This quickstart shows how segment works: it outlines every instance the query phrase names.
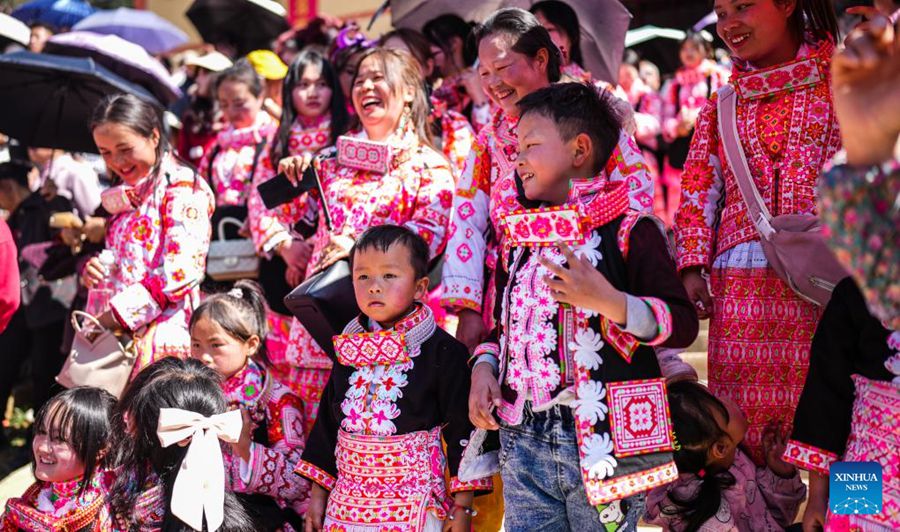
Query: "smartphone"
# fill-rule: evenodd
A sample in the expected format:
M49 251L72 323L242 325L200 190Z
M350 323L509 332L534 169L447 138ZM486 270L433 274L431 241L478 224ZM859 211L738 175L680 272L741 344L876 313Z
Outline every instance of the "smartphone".
M314 164L310 164L304 172L300 183L295 187L284 173L279 173L273 178L258 185L257 189L264 204L269 209L273 209L288 202L313 189L318 189L322 205L322 213L327 226L331 228L331 216Z

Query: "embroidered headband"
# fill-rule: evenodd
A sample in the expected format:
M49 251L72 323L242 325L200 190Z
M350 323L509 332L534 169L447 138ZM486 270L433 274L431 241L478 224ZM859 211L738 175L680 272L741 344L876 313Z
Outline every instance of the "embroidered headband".
M174 483L171 501L172 513L196 531L202 530L204 513L208 530L217 530L224 521L225 472L219 439L231 443L239 441L243 424L241 413L237 410L206 417L198 413L176 408L161 408L157 432L161 445L166 448L190 437L191 441Z

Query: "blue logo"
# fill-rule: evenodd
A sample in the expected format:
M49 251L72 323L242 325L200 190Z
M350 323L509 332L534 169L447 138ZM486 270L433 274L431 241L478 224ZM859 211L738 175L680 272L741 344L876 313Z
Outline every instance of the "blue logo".
M835 462L830 467L829 498L829 507L834 514L845 515L858 514L867 515L878 514L882 512L883 475L881 465L875 462Z

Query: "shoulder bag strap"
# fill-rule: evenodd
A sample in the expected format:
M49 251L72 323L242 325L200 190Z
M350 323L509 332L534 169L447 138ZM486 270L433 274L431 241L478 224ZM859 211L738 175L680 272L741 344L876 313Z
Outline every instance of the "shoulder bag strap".
M267 143L267 139L264 138L256 144L252 163L249 181L252 183L253 181L260 157Z
M748 214L757 230L765 240L769 240L776 231L771 224L772 217L753 181L750 169L747 163L746 156L739 139L736 118L736 94L732 86L728 84L719 89L717 107L719 136L723 147L727 163L734 174L742 197L748 210Z

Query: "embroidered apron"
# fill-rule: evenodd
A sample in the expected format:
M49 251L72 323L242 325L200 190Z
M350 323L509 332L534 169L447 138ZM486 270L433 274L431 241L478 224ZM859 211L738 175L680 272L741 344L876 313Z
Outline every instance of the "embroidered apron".
M424 530L429 519L429 510L439 521L446 519L450 503L444 482L445 459L442 451L440 426L428 431L421 431L400 435L383 436L355 434L339 430L336 454L338 474L336 484L329 497L324 524L324 531L359 532L391 531L396 532L411 532Z

